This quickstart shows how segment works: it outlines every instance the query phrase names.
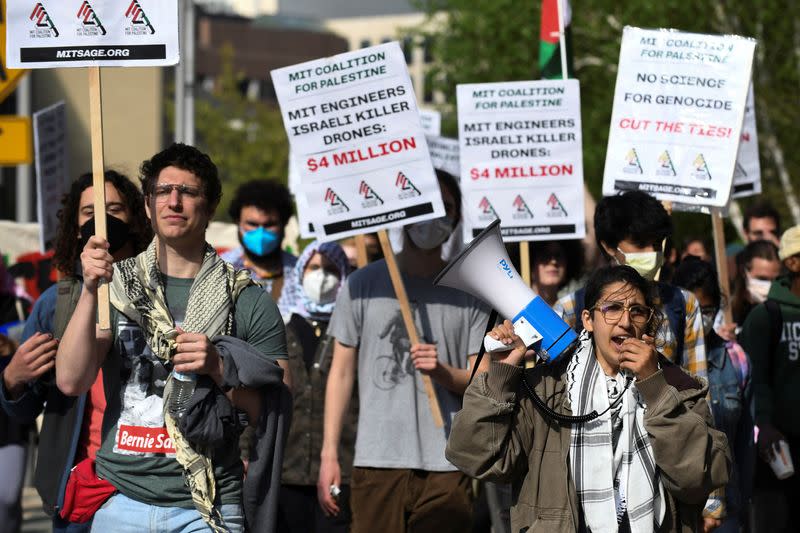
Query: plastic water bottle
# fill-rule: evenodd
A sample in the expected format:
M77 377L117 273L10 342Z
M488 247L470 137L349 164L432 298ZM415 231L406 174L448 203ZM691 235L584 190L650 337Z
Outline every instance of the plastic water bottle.
M172 391L168 408L171 415L177 418L181 417L185 414L189 401L194 393L197 381L197 375L193 373L181 373L173 370L172 372L173 378Z

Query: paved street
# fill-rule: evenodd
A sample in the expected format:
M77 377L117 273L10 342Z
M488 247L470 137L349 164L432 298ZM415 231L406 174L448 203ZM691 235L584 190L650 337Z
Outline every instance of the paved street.
M26 486L23 490L23 522L22 533L49 533L51 530L51 519L42 511L41 501L35 489L31 486Z

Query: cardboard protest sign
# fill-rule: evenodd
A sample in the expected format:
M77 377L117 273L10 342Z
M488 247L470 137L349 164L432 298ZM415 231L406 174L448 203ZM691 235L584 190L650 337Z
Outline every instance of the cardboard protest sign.
M7 4L7 60L11 68L35 68L109 66L164 66L177 64L179 60L178 25L178 0L43 0L39 2L12 1Z
M459 146L458 140L438 136L428 135L427 139L431 160L434 168L438 170L442 170L452 175L458 179L460 176L460 169Z
M67 193L69 180L67 147L66 116L66 107L63 101L35 113L33 117L37 195L37 213L41 228L39 236L41 253L45 252L55 240L58 226L58 210L54 206L60 205L63 194Z
M413 90L402 52L397 42L377 46L275 70L271 73L292 150L292 157L299 170L301 189L305 194L318 238L330 240L444 216L444 208L421 125Z
M457 89L464 230L464 241L469 241L496 218L501 218L503 239L507 241L548 240L575 238L583 238L585 230L579 84L577 80L534 81L459 85Z
M732 198L739 198L758 195L762 192L755 108L753 86L751 82L747 97L739 147L733 180Z
M643 190L662 200L721 207L728 202L750 77L755 41L741 37L694 34L663 30L647 30L626 26L623 34L604 175L603 195L611 195L618 191Z
M419 111L420 115L420 119L422 128L426 135L433 136L437 136L441 135L441 115L438 111L422 109Z

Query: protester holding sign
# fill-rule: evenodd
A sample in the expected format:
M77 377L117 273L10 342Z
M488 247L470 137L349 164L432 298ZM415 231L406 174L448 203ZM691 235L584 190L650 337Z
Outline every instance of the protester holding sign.
M286 357L284 324L273 301L251 281L248 271L238 271L220 259L206 241L206 230L222 194L217 169L209 157L192 146L174 144L143 163L141 170L146 209L156 236L145 252L112 266L107 240L91 236L81 255L84 282L78 303L59 345L56 361L56 380L60 390L71 397L88 392L102 365L108 403L105 415L103 440L97 455L97 474L119 491L95 513L93 528L99 531L137 532L210 528L214 531L244 531L243 503L250 523L269 529L274 525L283 437L288 399L283 395L282 372L274 360ZM234 407L243 410L262 438L249 465L249 475L243 491L243 468L237 444L240 428ZM112 330L101 330L96 324L97 288L102 279L111 283ZM150 523L143 523L141 516L151 516ZM267 493L252 494L247 491L257 489Z
M106 402L101 371L88 392L76 398L63 395L55 385L52 371L57 345L75 308L81 290L82 276L78 262L79 251L93 233L94 221L92 175L88 172L77 179L62 200L55 243L54 263L63 276L58 283L45 290L37 301L23 331L23 342L2 376L0 403L7 414L21 421L33 422L39 414L44 413L39 439L39 452L34 480L46 513L53 517L53 531L89 531L94 510L85 508L80 496L67 494L68 480L77 476L71 472L77 464L86 461L93 464L101 439L101 428ZM110 252L117 261L131 257L143 250L153 236L145 214L143 197L137 186L126 177L114 171L105 171L107 205L106 218L109 231ZM80 512L67 504L79 504Z
M475 355L482 341L488 313L476 299L462 292L432 285L433 278L446 265L441 258L441 248L460 218L460 192L453 176L438 172L447 217L406 226L404 248L397 258L422 342L411 346L384 260L378 261L354 272L339 295L328 331L335 340L333 359L327 385L323 444L318 485L318 500L327 514L340 513L333 486L341 485L342 464L338 452L343 422L356 378L358 382L359 415L354 466L351 479L352 532L373 532L378 523L385 532L425 531L462 532L469 529L471 514L469 480L444 458L446 430L435 426L419 375L426 374L433 380L444 420L449 421L460 406L469 375L468 366L475 364Z
M672 234L672 221L660 202L643 192L633 191L616 196L605 197L598 203L595 215L595 231L598 244L604 255L612 264L629 265L647 279L655 280L664 262L664 243ZM706 376L706 361L703 332L702 316L698 302L692 294L662 281L657 281L660 297L660 311L667 319L662 322L656 338L656 343L660 352L673 362L680 365L693 375ZM585 306L585 289L581 289L560 299L554 308L566 322L575 328L580 329L579 317Z

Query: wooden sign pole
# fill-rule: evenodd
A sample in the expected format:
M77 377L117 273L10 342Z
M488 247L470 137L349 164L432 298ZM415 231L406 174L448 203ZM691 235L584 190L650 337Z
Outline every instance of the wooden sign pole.
M520 251L520 266L522 278L526 285L530 287L532 282L531 277L530 252L529 241L521 241L519 249Z
M356 257L357 267L362 268L368 264L368 257L366 247L365 237L363 234L355 235L356 254L357 253Z
M386 229L378 230L378 235L387 265L394 290L400 305L402 317L412 345L420 343L408 298L390 241ZM430 406L434 423L438 429L443 427L443 420L439 404L431 378L425 374L421 376Z
M720 208L715 207L711 209L711 216L714 245L714 252L717 269L719 283L721 291L721 308L723 312L724 320L724 324L732 324L733 320L732 311L730 305L730 287L729 283L727 257L725 251L725 247L724 224Z
M88 67L89 81L90 114L92 161L95 235L104 239L107 239L106 220L103 138L101 83L100 66ZM109 288L107 283L101 283L98 287L98 317L100 328L104 330L110 329L110 311Z

